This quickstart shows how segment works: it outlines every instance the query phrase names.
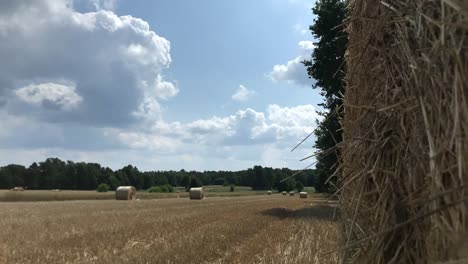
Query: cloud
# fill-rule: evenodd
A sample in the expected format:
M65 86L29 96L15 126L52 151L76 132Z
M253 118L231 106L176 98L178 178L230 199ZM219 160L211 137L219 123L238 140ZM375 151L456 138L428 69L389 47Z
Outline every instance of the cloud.
M42 120L53 122L60 120L87 125L106 127L122 127L129 126L141 119L141 115L148 113L149 118L153 118L155 113L141 112L139 116L134 114L151 100L155 106L159 100L166 100L177 95L178 90L173 83L162 78L163 72L171 63L170 42L154 32L144 20L130 16L118 16L111 11L100 9L94 12L81 13L73 9L73 0L25 0L21 1L1 1L0 6L0 76L0 101L9 114L20 115L28 115L32 112ZM116 1L92 1L101 8L112 7ZM74 106L62 112L57 111L51 116L49 103L64 110L66 104ZM33 110L23 104L30 104L34 100L42 102ZM26 93L30 94L34 91L35 97L25 98ZM63 84L64 80L74 85Z
M268 111L268 118L271 122L279 125L286 128L291 127L315 127L315 120L322 118L316 111L314 106L310 105L301 105L293 107L283 107L273 104L268 106L267 113Z
M116 6L117 2L117 0L90 0L91 3L96 9L97 10L103 9L108 10L114 10Z
M315 48L315 46L312 41L300 41L298 44L301 49L302 50L306 52L310 52L311 53Z
M275 82L280 82L284 81L290 83L294 83L302 85L307 85L311 83L307 75L306 69L302 62L304 59L300 56L294 59L289 61L285 64L274 65L273 70L269 74L270 79Z
M208 119L201 119L186 123L175 122L169 123L160 120L148 131L135 131L131 132L132 137L122 137L127 131L121 130L117 130L110 131L120 138L121 142L131 147L138 147L145 148L151 146L155 146L158 144L133 144L136 142L153 142L159 139L171 139L173 148L186 144L226 146L251 145L256 145L268 143L272 143L282 145L290 145L306 136L315 129L316 125L315 120L321 118L312 105L301 105L293 107L283 107L273 104L268 106L266 112L259 112L249 108L243 110L239 110L235 113L231 115L223 117L214 116Z
M313 130L316 124L314 119L319 117L312 105L300 105L293 107L283 107L272 103L262 112L250 108L239 110L231 115L195 120L189 123L156 121L146 130L139 127L126 129L120 128L97 128L78 126L63 126L58 123L47 123L28 117L16 117L0 111L0 120L3 128L0 132L0 156L5 164L12 162L26 164L50 157L56 157L78 161L99 162L106 166L118 168L130 163L146 170L163 169L196 169L200 170L213 169L243 169L259 164L265 166L303 168L298 160L313 151L306 146L292 153L289 150Z
M55 123L45 122L41 120L37 120L34 115L28 116L15 116L0 110L0 122L2 125L0 132L0 149L26 149L49 148L60 148L85 151L86 150L122 149L127 147L123 144L115 137L111 137L100 128L70 124L64 125L61 123Z
M69 5L73 7L73 9L78 10L96 11L101 10L107 10L114 11L117 7L119 0L66 0L71 3Z
M155 91L155 93L159 99L167 100L177 95L179 91L173 83L166 81L162 80L162 76L158 75L155 86L156 86Z
M274 82L284 82L293 83L301 85L310 86L313 82L308 76L306 68L302 63L302 61L309 59L315 47L312 41L301 41L297 44L300 47L301 55L289 61L285 64L280 64L274 65L272 70L267 76Z
M256 94L255 93L255 92L251 90L248 89L248 88L241 84L234 94L232 95L232 99L239 102L243 102L246 101Z
M32 84L14 91L18 98L26 102L38 105L39 104L51 104L56 106L64 110L70 110L76 107L82 101L82 97L78 95L75 91L75 86L73 85L68 86L60 84L52 83L45 83L41 84Z

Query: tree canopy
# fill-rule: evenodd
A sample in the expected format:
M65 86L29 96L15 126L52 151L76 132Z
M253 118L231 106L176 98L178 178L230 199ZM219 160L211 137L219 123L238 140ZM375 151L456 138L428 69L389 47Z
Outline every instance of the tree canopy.
M330 178L330 184L326 185L326 181L334 174L340 153L336 143L342 142L342 135L340 121L343 111L342 107L345 90L344 76L345 78L344 57L347 45L347 36L343 29L343 23L346 16L346 6L344 1L336 0L319 0L312 10L316 17L313 24L309 28L317 42L313 43L316 47L313 51L311 60L307 60L303 62L307 69L309 77L315 79L314 89L319 89L321 94L324 98L324 102L320 104L325 110L320 113L323 117L322 121L318 123L318 127L314 133L317 137L315 145L318 151L316 168L317 176L315 184L316 190L321 192L334 191L336 184L336 177Z
M298 181L305 186L312 186L315 181L315 170L307 170L299 173L287 181L281 182L282 180L298 171L287 169L289 168L276 169L259 166L245 170L235 171L187 171L183 170L177 171L150 171L142 172L136 166L128 165L115 171L96 163L91 163L67 161L63 161L57 158L49 158L42 162L34 163L27 167L21 165L11 164L0 168L0 189L10 189L16 186L20 186L30 189L54 189L87 190L96 190L99 185L104 184L113 190L122 185L131 185L139 189L148 189L153 186L181 186L187 188L205 185L213 185L217 184L249 186L257 190L276 189L280 191L294 189Z

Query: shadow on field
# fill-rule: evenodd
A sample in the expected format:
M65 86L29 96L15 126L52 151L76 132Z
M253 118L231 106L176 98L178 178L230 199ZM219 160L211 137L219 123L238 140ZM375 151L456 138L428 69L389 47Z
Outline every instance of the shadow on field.
M337 211L334 219L335 208L334 206L324 205L313 205L311 206L295 210L284 208L273 208L260 212L264 215L276 217L280 219L293 218L316 219L320 220L335 221L339 218L339 212Z

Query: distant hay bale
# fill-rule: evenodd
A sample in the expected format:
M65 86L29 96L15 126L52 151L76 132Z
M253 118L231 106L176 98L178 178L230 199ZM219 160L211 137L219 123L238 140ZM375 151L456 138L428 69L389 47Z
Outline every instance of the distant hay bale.
M288 192L284 191L283 190L282 195L287 195L287 193Z
M293 192L292 190L290 193L289 191L290 196L294 196L295 194L294 190Z
M24 191L24 188L22 187L14 187L14 188L10 190L12 191Z
M136 191L135 187L131 186L119 186L116 190L115 194L116 196L116 200L132 200L136 199Z
M204 198L203 189L202 187L198 187L196 188L190 188L189 195L190 199L193 200L202 200Z
M62 191L59 189L52 189L52 191L58 192Z
M307 192L301 192L299 193L300 197L301 198L307 198L308 195Z
M267 195L272 195L272 191L267 191Z
M465 248L468 226L467 194L468 172L468 7L466 0L402 0L388 1L366 0L350 0L347 28L349 39L346 55L346 91L344 101L344 116L342 120L343 141L340 145L342 155L337 175L340 198L339 204L345 236L343 257L346 263L462 263L463 254L451 249Z

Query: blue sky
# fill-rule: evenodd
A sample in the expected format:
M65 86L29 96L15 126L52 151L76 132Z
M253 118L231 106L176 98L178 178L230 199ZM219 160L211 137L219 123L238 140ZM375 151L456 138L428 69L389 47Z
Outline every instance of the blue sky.
M301 168L310 164L298 161L313 151L313 139L293 153L288 150L315 128L317 104L322 100L317 91L311 89L312 83L300 61L309 57L313 49L312 38L308 29L313 20L311 9L314 1L292 0L225 1L205 0L197 1L145 0L133 1L119 0L22 0L0 5L0 35L0 56L5 59L0 64L0 121L4 124L0 136L0 158L2 164L17 163L26 165L48 157L95 162L115 168L131 163L143 170L182 169L208 170L215 169L238 170L258 164L265 166Z

